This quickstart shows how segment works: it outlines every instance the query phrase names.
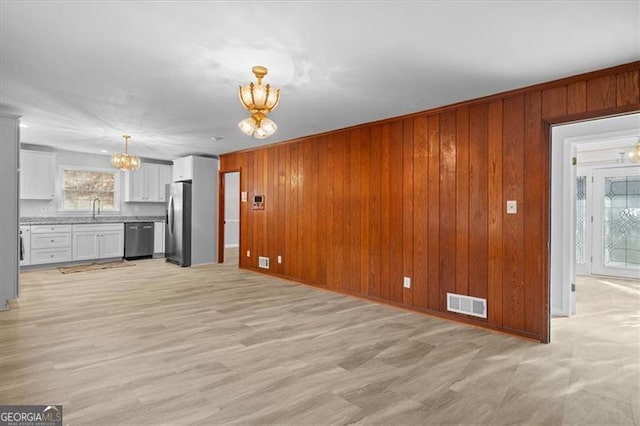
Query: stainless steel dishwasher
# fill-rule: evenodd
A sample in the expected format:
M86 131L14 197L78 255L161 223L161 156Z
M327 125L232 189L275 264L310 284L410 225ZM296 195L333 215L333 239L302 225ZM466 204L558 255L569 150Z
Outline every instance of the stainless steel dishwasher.
M125 223L125 238L124 257L128 259L152 257L154 248L154 222L131 222L129 223Z

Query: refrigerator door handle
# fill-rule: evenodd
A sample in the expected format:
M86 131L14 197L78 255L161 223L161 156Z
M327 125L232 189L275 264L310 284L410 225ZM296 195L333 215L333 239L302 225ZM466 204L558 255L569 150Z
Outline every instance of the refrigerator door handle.
M23 240L22 231L20 233L20 237L19 241L20 245L20 255L19 260L22 261L24 260L24 244Z
M174 214L173 209L174 211L174 206L173 195L170 196L168 211L167 215L168 221L169 233L173 235L173 218Z

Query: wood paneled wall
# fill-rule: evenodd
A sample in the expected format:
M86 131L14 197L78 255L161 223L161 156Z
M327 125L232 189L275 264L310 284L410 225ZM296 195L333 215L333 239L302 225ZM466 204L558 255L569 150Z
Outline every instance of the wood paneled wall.
M326 288L548 342L548 296L549 170L550 161L549 124L640 110L639 62L625 65L403 117L399 117L247 151L222 155L220 172L241 170L241 191L266 195L265 210L251 210L251 202L241 204L240 266ZM453 292L487 299L489 317L485 320L446 312L446 292ZM271 268L267 271L257 269L258 256L270 257ZM506 215L506 200L517 200L518 214ZM403 276L412 277L411 289L403 289Z

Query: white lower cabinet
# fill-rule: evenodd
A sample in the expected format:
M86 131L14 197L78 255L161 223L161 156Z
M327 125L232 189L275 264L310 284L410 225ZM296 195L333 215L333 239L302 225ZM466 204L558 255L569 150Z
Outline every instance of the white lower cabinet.
M31 225L31 237L30 244L31 248L30 259L30 263L33 265L50 263L67 262L72 260L71 239L71 225Z
M91 224L73 225L72 240L72 244L73 260L85 260L120 257L124 255L124 223L117 223L115 224Z

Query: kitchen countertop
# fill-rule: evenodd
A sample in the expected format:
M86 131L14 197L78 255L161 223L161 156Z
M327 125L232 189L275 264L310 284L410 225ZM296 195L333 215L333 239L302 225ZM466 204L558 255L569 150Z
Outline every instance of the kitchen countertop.
M89 224L112 223L143 222L165 222L165 216L119 216L101 215L96 217L94 221L91 216L74 216L38 217L20 217L20 224L22 225L74 224Z

